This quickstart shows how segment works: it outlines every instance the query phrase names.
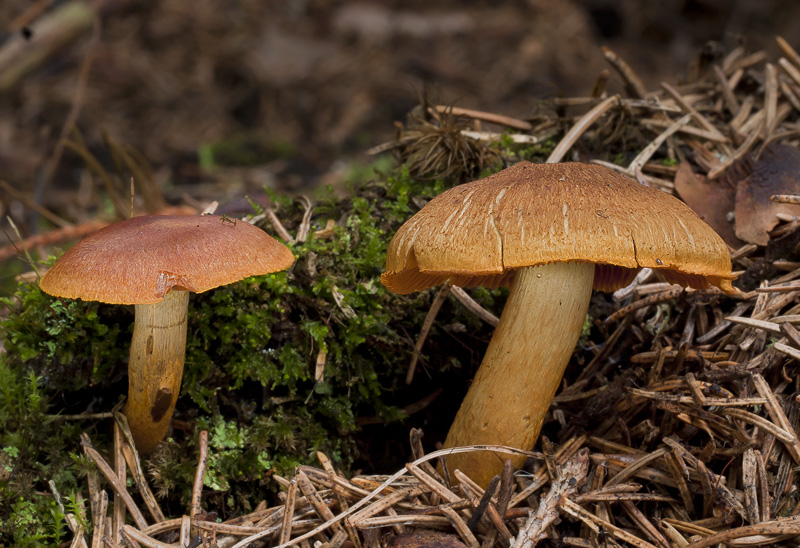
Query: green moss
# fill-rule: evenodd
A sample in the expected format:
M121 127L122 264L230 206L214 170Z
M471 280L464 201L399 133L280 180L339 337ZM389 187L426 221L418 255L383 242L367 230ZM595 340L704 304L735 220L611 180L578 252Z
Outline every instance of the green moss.
M298 260L289 271L254 278L191 297L185 373L170 440L147 463L153 488L171 509L187 506L197 460L197 432L205 428L210 434L208 488L220 493L208 499L209 507L227 515L246 510L274 489L271 474L290 475L296 465L313 461L317 451L323 451L344 469L357 457L358 416L390 421L404 418L396 403L409 404L431 389L429 379L421 378L419 386L405 387L404 378L416 336L431 304L432 290L408 296L391 295L380 283L388 242L399 225L418 209L420 201L429 199L447 187L443 181L414 181L402 167L371 182L353 185L351 198L340 199L325 191L317 200L307 241L290 245ZM36 284L21 284L13 297L2 301L9 314L0 326L7 353L0 366L0 442L11 451L0 451L0 532L0 545L28 528L52 541L63 527L50 510L47 481L53 479L62 494L85 490L84 461L76 456L80 431L87 431L100 453L110 454L111 421L48 419L48 415L109 411L127 392L126 366L133 318L133 308L55 299L42 293ZM443 315L473 328L462 338L446 337L424 350L442 354L435 361L442 370L460 367L461 359L472 359L473 336L488 341L482 325L466 312L459 315L446 307ZM279 216L291 234L296 234L305 211L301 203L275 195ZM502 297L502 292L479 291L478 299L486 304ZM331 219L337 223L330 235L317 237ZM315 378L317 363L323 364L323 376Z

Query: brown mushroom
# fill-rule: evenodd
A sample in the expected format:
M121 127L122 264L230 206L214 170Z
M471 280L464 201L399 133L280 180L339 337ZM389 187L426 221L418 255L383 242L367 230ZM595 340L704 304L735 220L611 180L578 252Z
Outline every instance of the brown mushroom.
M406 294L449 281L458 286L511 286L509 298L482 363L450 429L445 447L493 443L531 450L583 326L592 289L610 291L628 284L642 266L658 270L667 281L701 289L713 286L732 294L730 253L721 238L686 205L670 195L636 183L601 166L575 163L537 164L522 162L487 178L450 189L430 201L398 230L389 246L383 284L393 292ZM474 452L450 456L450 469L458 468L483 485L501 468L502 460L490 452Z
M180 389L185 353L189 291L202 292L252 276L279 271L289 267L294 259L291 252L260 229L246 222L211 215L137 216L109 226L89 236L67 251L40 280L42 291L59 297L116 304L135 304L135 321L129 361L129 391L125 412L138 450L146 454L153 451L166 434Z

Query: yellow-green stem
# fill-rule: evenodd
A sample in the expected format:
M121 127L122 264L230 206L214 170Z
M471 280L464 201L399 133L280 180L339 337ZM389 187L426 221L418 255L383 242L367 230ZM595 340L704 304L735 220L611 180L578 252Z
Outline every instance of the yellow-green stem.
M519 269L514 279L508 300L482 363L450 429L444 447L486 444L498 444L528 450L535 444L545 416L557 389L581 331L589 305L594 273L594 263L556 263ZM509 457L482 451L448 456L447 463L449 470L459 469L484 487L502 468L503 460ZM521 457L514 461L518 467L525 459Z
M189 291L172 289L160 303L146 305L136 305L134 331L130 350L128 399L125 411L137 449L140 453L148 454L154 451L160 441L165 437L180 389L185 355Z

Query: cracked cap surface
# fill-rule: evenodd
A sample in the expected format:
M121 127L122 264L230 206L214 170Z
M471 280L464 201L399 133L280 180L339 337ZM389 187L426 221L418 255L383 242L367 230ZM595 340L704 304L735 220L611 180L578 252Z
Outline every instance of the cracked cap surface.
M668 281L699 289L715 286L727 293L733 293L730 254L724 241L683 202L668 194L642 185L599 165L575 163L543 164L522 162L486 178L449 189L433 199L400 228L390 243L382 283L392 292L406 294L451 280L454 285L495 287L510 284L516 268L559 262L592 262L597 264L594 289L610 291L626 286L643 266L659 270Z
M68 250L41 279L40 288L47 293L60 297L117 304L153 304L162 300L172 288L181 288L199 293L252 276L276 272L287 268L295 261L291 251L262 230L244 221L235 222L216 215L185 215L163 216L154 215L136 217L110 225L89 236Z

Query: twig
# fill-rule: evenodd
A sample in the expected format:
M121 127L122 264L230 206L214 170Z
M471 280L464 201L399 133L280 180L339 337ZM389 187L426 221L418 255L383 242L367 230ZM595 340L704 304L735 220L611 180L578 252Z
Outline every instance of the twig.
M78 74L75 91L71 107L60 133L50 160L47 165L41 183L41 191L45 191L52 181L64 150L68 135L72 132L82 107L85 92L90 72L95 56L98 51L101 37L101 23L99 14L95 12L93 19L93 27L91 40Z
M283 225L276 215L275 212L268 208L266 208L265 212L271 223L275 229L278 235L284 242L288 243L292 243L295 241Z
M451 286L450 293L466 308L486 323L495 327L499 324L499 318L484 308L473 299L468 293L458 286Z
M549 491L542 499L536 512L530 516L512 543L510 548L534 548L538 542L547 536L546 530L559 516L559 510L562 506L565 498L573 496L586 479L589 468L588 450L581 450L570 460L558 469L558 474L551 486Z
M116 475L114 471L106 462L98 452L92 447L86 434L81 434L82 444L89 459L95 462L99 469L110 483L124 505L131 514L139 529L144 529L148 526L145 519L141 513L128 492L125 485Z
M208 431L202 430L199 434L199 454L197 467L192 491L190 517L195 517L202 512L201 499L208 458Z
M677 289L673 289L649 296L631 303L621 308L609 316L604 322L607 324L612 323L637 310L651 305L656 304L679 297L685 291L682 287Z
M414 352L405 379L406 384L412 384L415 371L421 352L423 346L432 327L436 317L452 286L448 283L444 283L437 293L429 309L422 326L414 348Z
M534 127L528 122L510 117L492 113L452 106L438 105L429 109L432 112L443 113L458 117L467 117L512 128L523 131L531 131Z
M548 163L556 163L560 162L569 150L586 130L603 115L614 106L619 104L619 97L615 95L604 100L593 108L578 120L562 139L554 149L546 161Z
M783 55L796 67L800 70L800 56L792 46L784 39L780 36L776 36L775 38L778 45Z
M296 240L299 244L305 242L311 226L310 220L313 213L313 207L310 199L306 196L300 196L299 199L304 208L304 214L300 226L299 226Z
M790 535L788 536L800 535L800 517L792 517L790 518L779 518L772 521L749 525L725 530L721 532L713 534L689 544L687 548L709 548L714 545L727 542L736 539L742 539L756 535Z
M773 421L779 425L782 430L786 431L789 435L790 439L786 441L786 447L789 452L796 463L800 463L800 441L793 427L766 381L760 374L755 373L752 378L753 383L761 396L767 399L766 407L769 414Z
M626 83L626 91L629 96L639 99L644 99L647 93L644 85L642 81L629 65L612 50L604 45L601 50L605 58L620 75Z
M659 548L654 545L639 538L616 526L611 523L596 516L587 511L567 498L565 498L560 507L566 512L585 523L590 528L597 533L599 532L601 527L613 536L638 548Z

